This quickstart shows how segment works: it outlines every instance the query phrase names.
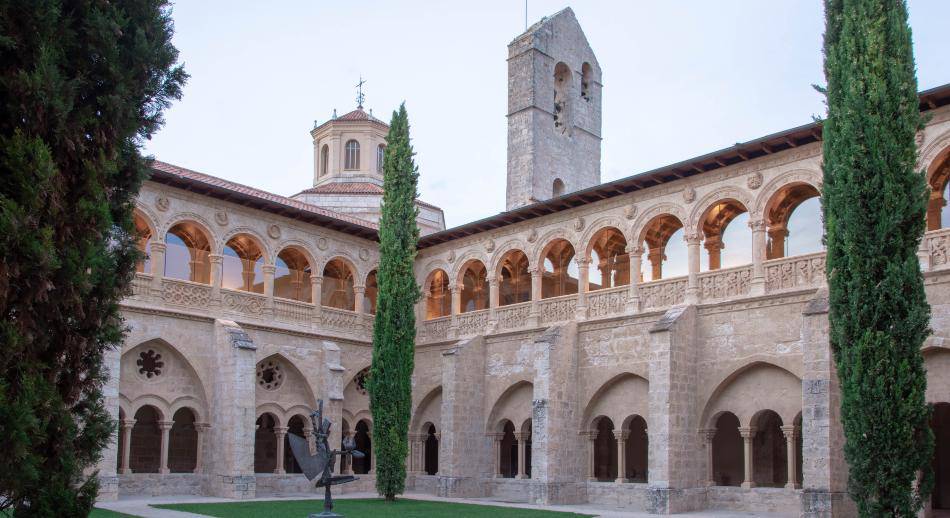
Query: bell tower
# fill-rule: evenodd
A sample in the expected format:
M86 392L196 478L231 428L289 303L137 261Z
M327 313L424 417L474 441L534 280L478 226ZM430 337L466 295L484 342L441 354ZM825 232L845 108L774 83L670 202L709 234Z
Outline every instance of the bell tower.
M600 184L601 136L601 68L572 10L567 8L551 16L543 18L509 44L508 71L508 152L506 208L509 210Z

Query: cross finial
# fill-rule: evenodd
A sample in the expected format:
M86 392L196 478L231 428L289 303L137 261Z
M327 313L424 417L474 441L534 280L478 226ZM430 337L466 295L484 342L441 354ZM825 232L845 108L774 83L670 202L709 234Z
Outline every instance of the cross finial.
M363 103L365 99L365 96L363 92L363 85L367 82L360 76L359 82L356 86L358 90L357 101L359 110L363 108Z

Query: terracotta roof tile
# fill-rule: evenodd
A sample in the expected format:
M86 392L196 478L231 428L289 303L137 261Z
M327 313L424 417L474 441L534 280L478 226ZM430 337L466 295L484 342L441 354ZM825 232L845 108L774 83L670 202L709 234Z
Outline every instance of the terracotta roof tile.
M383 194L383 188L373 183L363 182L337 182L335 183L329 183L307 189L297 194Z

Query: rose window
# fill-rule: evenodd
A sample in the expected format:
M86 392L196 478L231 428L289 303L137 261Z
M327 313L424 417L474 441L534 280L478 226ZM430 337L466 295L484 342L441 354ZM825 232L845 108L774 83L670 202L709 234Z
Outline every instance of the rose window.
M258 385L266 390L277 390L281 385L284 377L283 370L280 364L277 360L267 360L259 364L257 368L257 381Z
M138 372L148 379L152 379L161 375L164 368L164 362L161 354L151 349L149 349L140 353L136 363L139 369Z

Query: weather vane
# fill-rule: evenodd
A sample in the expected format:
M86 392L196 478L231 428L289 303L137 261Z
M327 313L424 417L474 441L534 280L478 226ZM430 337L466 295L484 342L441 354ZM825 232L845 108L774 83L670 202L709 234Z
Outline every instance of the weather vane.
M363 92L363 85L367 82L360 75L360 81L356 86L358 90L357 101L359 110L363 108L363 103L365 99L365 96Z

